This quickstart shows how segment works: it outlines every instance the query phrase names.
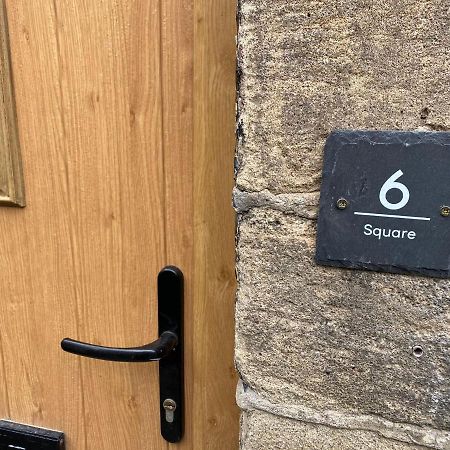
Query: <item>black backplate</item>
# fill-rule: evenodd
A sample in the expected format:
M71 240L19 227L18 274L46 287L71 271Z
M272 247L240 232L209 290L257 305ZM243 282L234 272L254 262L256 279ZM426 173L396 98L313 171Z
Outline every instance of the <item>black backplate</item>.
M159 363L160 393L160 404L161 434L168 441L173 443L181 441L183 433L184 405L183 342L183 274L179 269L173 266L167 266L158 274L158 295L159 333L166 331L173 331L178 337L178 344L172 354L162 359ZM167 398L175 401L177 405L174 414L173 422L167 422L165 418L166 414L162 404Z

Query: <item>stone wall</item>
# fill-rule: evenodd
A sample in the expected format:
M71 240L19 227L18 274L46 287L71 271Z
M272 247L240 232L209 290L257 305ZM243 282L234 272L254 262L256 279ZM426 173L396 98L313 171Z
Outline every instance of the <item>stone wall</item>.
M237 253L238 290L236 316L236 364L241 377L237 395L242 412L241 446L242 450L271 449L450 449L450 282L446 280L320 267L314 263L316 217L319 195L323 149L326 138L334 129L450 130L450 0L241 0L239 6L239 72L237 177L234 200L238 212ZM412 350L416 345L424 350L419 357Z

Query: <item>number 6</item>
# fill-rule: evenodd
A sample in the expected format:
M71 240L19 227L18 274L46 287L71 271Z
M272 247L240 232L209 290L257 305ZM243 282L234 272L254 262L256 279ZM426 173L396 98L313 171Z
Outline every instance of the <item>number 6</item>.
M403 171L398 170L384 183L380 191L379 196L380 201L383 206L388 209L393 210L397 210L402 208L408 203L410 195L407 187L403 184L395 181L403 175ZM392 203L387 200L386 196L387 192L392 189L399 189L402 193L402 199L397 203Z

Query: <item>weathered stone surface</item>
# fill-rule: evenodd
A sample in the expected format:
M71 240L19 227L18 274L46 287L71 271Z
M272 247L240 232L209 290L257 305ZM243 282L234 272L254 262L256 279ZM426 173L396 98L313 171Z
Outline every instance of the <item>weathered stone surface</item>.
M449 25L450 3L446 0L332 0L240 0L239 64L240 68L239 111L238 188L245 191L260 191L266 188L274 194L318 191L320 182L322 150L326 138L333 129L417 129L450 130L450 40Z
M241 381L238 384L236 396L239 407L244 411L263 411L272 415L283 417L306 423L318 425L325 425L334 429L365 431L375 433L381 437L387 439L425 447L430 449L445 450L450 450L450 432L420 425L393 422L376 415L353 414L347 411L339 411L320 408L318 409L307 407L301 403L277 403L252 389Z
M319 192L299 194L293 193L275 195L267 190L256 192L251 192L241 191L235 187L233 194L233 201L235 209L239 212L248 212L251 208L268 206L273 209L287 213L293 213L302 217L309 218L317 218L317 208L319 200Z
M390 440L380 437L377 433L357 430L344 430L318 425L310 424L257 411L244 412L242 416L241 439L241 450L363 450L425 450L425 447Z
M315 239L315 221L265 208L253 208L241 217L238 234L238 283L236 361L243 381L253 389L275 402L361 414L379 415L395 422L412 423L450 430L450 281L320 267L313 262ZM418 357L413 354L414 345L423 348L423 355Z
M238 278L236 362L248 392L239 398L244 411L242 449L387 449L426 448L449 449L450 430L450 281L321 267L314 264L316 214L324 143L331 131L338 129L401 130L450 130L450 2L446 0L239 0L239 94L236 208L240 214L238 236ZM268 411L283 417L289 412L291 419L272 416ZM253 404L249 399L250 390L255 394Z

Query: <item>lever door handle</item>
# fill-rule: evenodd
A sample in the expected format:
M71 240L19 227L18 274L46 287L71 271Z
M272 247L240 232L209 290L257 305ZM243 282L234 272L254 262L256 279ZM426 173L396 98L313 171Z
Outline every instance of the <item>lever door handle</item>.
M170 331L164 331L157 340L149 344L140 347L122 348L108 347L91 344L66 338L61 341L61 346L64 351L81 356L97 359L120 362L141 362L158 361L167 356L174 350L178 342L178 336L174 333Z
M64 351L85 357L110 361L123 362L142 362L159 361L160 414L161 420L161 434L168 441L173 443L181 440L183 431L184 401L183 350L183 273L177 268L170 265L161 270L158 276L158 325L160 337L156 341L140 347L122 348L108 347L82 342L67 338L61 340L61 347Z

